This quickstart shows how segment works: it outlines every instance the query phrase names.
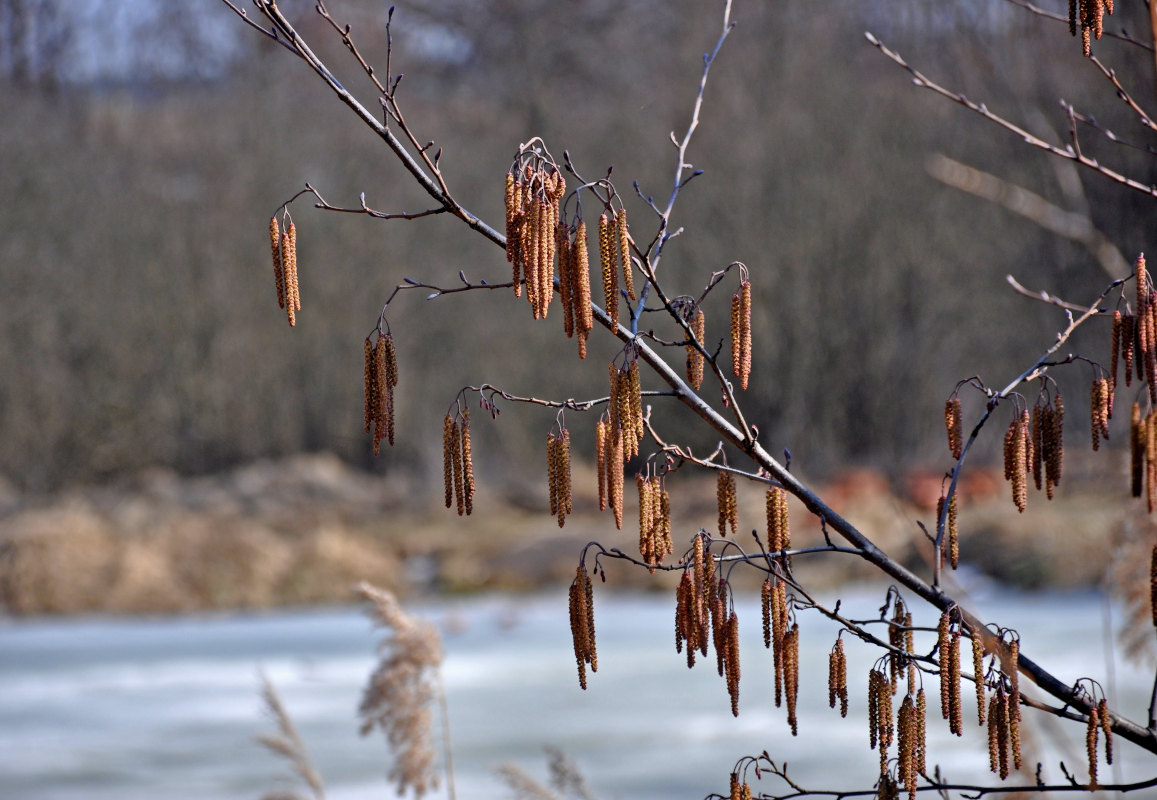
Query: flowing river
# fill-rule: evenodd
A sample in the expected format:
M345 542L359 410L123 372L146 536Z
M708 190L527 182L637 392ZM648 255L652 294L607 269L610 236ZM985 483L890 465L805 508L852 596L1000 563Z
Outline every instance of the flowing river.
M254 741L274 729L259 700L259 669L275 683L333 800L395 796L385 778L390 758L381 734L359 738L355 712L380 636L357 608L157 619L20 620L0 622L0 798L123 800L254 800L269 790L288 788L289 766ZM494 770L513 763L541 782L547 782L545 746L557 747L575 761L599 798L700 798L713 791L726 793L728 775L739 756L766 750L778 761L787 761L792 779L810 788L870 787L878 770L878 755L869 750L864 696L867 672L877 653L848 639L851 707L847 721L827 705L827 658L836 629L813 612L801 614L800 736L794 739L772 697L771 655L763 649L757 604L738 602L742 641L741 715L733 719L724 683L709 656L689 671L674 647L672 596L614 594L595 584L599 666L585 693L578 688L564 594L523 597L494 596L417 603L409 610L438 624L447 650L444 669L458 798L513 797ZM1116 708L1145 724L1153 674L1107 652L1106 623L1122 616L1096 593L1026 595L990 589L975 597L980 614L1020 630L1024 651L1065 681L1096 676L1112 694ZM965 685L965 737L951 737L939 715L938 680L925 675L929 700L929 756L952 780L987 781L987 738L977 724L970 683ZM1044 761L1044 779L1061 782L1060 760L1081 780L1087 775L1082 727L1025 709L1025 760ZM1157 775L1157 760L1118 738L1116 779L1137 780ZM843 613L862 619L877 616L884 589L862 587L843 593ZM1114 768L1101 765L1101 783L1114 779ZM783 788L770 777L755 790ZM967 643L961 660L970 671Z

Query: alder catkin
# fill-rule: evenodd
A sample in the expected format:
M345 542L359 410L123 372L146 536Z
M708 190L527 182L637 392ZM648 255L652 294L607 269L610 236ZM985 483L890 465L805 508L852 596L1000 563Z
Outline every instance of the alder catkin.
M772 643L771 634L771 605L772 585L771 578L767 577L764 581L761 587L761 596L762 626L765 648L770 649Z
M619 249L619 258L623 272L623 286L632 302L637 300L633 281L632 268L632 262L630 254L630 242L627 224L626 210L624 208L619 210L615 216L617 245Z
M271 243L272 257L275 279L275 285L279 308L285 309L285 285L280 246L281 240L279 226L276 214L270 219L269 230Z
M547 442L547 477L548 483L550 512L552 516L558 514L558 493L557 466L557 457L556 438L552 432L549 432Z
M959 460L962 453L963 438L962 417L962 405L959 397L952 397L946 402L945 411L945 421L949 447L953 458Z
M703 383L705 362L704 355L693 345L689 343L686 347L687 354L686 365L686 375L688 383L694 391L699 391ZM702 309L696 308L695 313L689 321L694 338L700 345L704 345L705 335L705 317Z
M570 622L580 685L584 691L587 687L585 665L590 664L592 672L597 672L597 654L593 608L593 589L589 578L584 567L580 565L576 571L576 578L572 581L569 594Z
M465 515L465 490L463 464L461 446L461 429L457 422L453 422L451 429L451 449L453 478L455 487L455 495L458 516Z
M376 406L377 392L376 386L375 347L371 342L370 337L366 337L364 341L364 388L365 400L364 419L364 432L368 434L372 432L372 426L377 416Z
M600 264L604 288L605 310L607 314L613 322L618 323L618 297L619 293L616 257L617 247L613 239L607 214L600 214L598 225Z
M596 457L598 488L599 508L600 512L605 511L607 507L609 492L608 453L608 427L606 421L600 417L596 424Z
M1086 738L1086 745L1089 775L1089 791L1095 791L1098 787L1098 774L1097 743L1100 726L1098 706L1094 705L1089 708L1087 723Z
M726 623L726 633L725 637L727 682L731 703L732 716L738 716L739 710L738 706L740 673L738 621L736 613L733 609Z
M1114 391L1117 383L1118 368L1121 345L1121 335L1123 327L1123 316L1120 310L1114 310L1111 332L1111 352L1109 376L1110 388Z
M950 640L949 632L950 628L950 620L947 610L941 616L938 625L938 650L940 674L940 694L942 713L942 718L946 720L950 718L950 673L948 665L949 659L948 653Z
M985 722L986 699L985 694L985 679L983 669L984 643L978 627L970 626L972 654L978 717L978 725L984 726Z
M1131 386L1134 369L1135 337L1135 318L1130 312L1123 316L1121 335L1122 339L1121 346L1124 363L1126 387Z
M580 358L586 358L586 342L593 325L593 314L591 302L590 274L586 223L580 219L576 226L576 231L572 249L571 260L575 290L575 323L578 334L578 348Z
M739 291L732 297L731 318L732 373L740 381L740 388L746 390L751 366L751 325L750 321L751 305L751 293L750 282L745 280L741 283Z
M460 433L465 486L464 490L465 510L466 515L471 515L473 510L473 498L475 490L475 481L472 460L472 447L470 429L469 409L463 409ZM390 434L390 443L393 444L392 424Z
M793 736L798 736L798 723L797 714L799 679L799 624L794 622L791 628L785 635L784 640L785 661L784 668L784 688L787 704L787 720Z
M285 275L287 309L292 300L292 311L301 311L300 293L298 279L298 267L296 242L297 238L295 224L291 221L287 229L287 240L283 240L283 260ZM290 325L294 324L292 315Z
M1020 731L1019 727L1020 719L1019 666L1019 640L1013 639L1009 644L1009 694L1008 725L1009 735L1012 751L1014 768L1019 770L1021 766Z
M608 472L610 502L616 523L616 529L622 530L623 513L624 477L623 437L619 436L612 436L612 444L607 468Z
M1105 756L1107 764L1112 765L1113 761L1112 730L1112 722L1108 708L1107 699L1103 698L1098 702L1098 717L1102 732L1105 737Z
M731 473L721 469L718 473L717 483L718 530L721 537L727 536L729 525L733 534L737 533L737 507L735 478Z
M443 429L443 461L445 493L444 497L445 507L450 509L454 500L453 457L452 453L453 441L453 421L451 415L447 414L444 418Z

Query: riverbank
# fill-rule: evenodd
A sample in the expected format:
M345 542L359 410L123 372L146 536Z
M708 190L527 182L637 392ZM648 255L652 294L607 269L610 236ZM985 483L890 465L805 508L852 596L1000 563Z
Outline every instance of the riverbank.
M592 540L634 553L636 509L629 490L623 531L616 531L609 513L598 513L594 475L582 467L575 467L575 513L561 530L547 513L545 486L500 491L481 486L471 518L461 518L441 506L429 487L397 474L385 478L356 471L331 455L311 455L253 464L216 476L185 478L156 469L111 486L76 489L33 501L9 494L0 507L0 605L6 614L166 613L229 608L259 608L348 602L351 586L364 579L402 593L458 593L485 590L527 590L564 585L572 578L581 547ZM961 545L964 564L1016 587L1079 588L1102 582L1115 549L1141 510L1114 481L1078 494L1063 486L1052 503L1033 492L1027 513L1018 515L999 476L974 470L961 493ZM918 569L932 553L916 522L932 526L939 476L911 474L898 487L877 473L859 469L820 486L821 495L891 554ZM717 525L713 481L679 474L669 479L676 536ZM856 558L824 556L796 561L796 571L814 587L873 576ZM611 566L608 579L622 586L671 588L673 576ZM741 528L763 530L763 495L758 487L740 487ZM791 505L795 547L823 544L820 527L794 500Z

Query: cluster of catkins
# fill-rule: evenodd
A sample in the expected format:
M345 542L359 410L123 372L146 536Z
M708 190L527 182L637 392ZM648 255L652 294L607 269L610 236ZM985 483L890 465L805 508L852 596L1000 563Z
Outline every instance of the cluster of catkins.
M475 491L475 483L473 470L469 416L469 409L462 409L456 416L449 414L444 417L443 432L443 442L445 498L445 506L449 508L456 503L457 511L460 516L471 514L473 509L472 499Z
M548 434L547 447L547 467L551 515L557 515L558 524L560 528L564 526L566 516L573 513L570 454L570 436L567 428L561 428L557 436L552 432Z
M595 636L593 601L593 590L590 578L584 566L580 564L569 590L569 603L570 625L578 671L580 687L585 690L587 686L586 675L586 665L590 665L592 672L597 672L597 654Z
M383 334L379 331L375 341L371 342L371 337L366 338L364 344L364 388L365 400L364 431L372 435L374 456L379 454L381 441L386 438L392 447L395 436L394 391L398 378L396 351L392 334Z
M535 319L544 318L554 291L554 264L557 247L556 233L559 223L559 200L564 196L566 188L565 179L555 165L536 159L533 164L527 164L515 173L507 172L505 194L507 257L513 268L513 283L515 295L520 296L525 281L527 298L532 307Z
M1114 7L1114 0L1069 0L1068 9L1069 26L1071 35L1076 36L1079 29L1082 37L1084 56L1089 57L1091 50L1091 38L1100 39L1103 32L1103 18L1106 14L1113 15Z
M681 653L686 642L688 667L694 666L696 649L706 657L709 647L715 647L718 674L726 680L733 715L738 715L739 682L740 674L738 631L738 619L733 604L729 604L730 588L728 582L717 573L714 560L708 548L706 533L702 531L694 536L691 559L676 589L676 650ZM728 614L728 605L733 606Z
M639 544L640 554L644 562L649 565L651 574L666 555L673 553L673 542L671 536L670 499L660 476L637 474L636 478L639 500Z
M798 623L792 621L790 606L786 592L786 582L777 576L765 579L761 591L761 604L765 647L772 649L775 681L775 705L780 708L786 698L788 723L794 736L798 734L798 722L796 714L799 680L799 628Z
M288 322L291 327L296 325L295 312L301 310L297 265L296 240L296 228L291 220L285 231L281 232L276 215L270 219L269 229L276 290L279 307L287 310Z
M607 411L596 424L596 453L600 511L605 510L608 505L612 508L617 528L622 529L623 509L623 465L638 454L644 431L644 426L638 363L633 350L628 346L624 366L620 368L613 362L609 365L610 388Z

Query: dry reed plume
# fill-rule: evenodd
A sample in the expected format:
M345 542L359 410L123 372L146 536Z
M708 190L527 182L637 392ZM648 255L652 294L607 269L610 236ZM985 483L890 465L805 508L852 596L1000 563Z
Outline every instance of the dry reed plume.
M438 786L434 750L430 740L433 728L431 706L442 695L440 671L443 655L440 638L433 626L407 615L391 593L362 582L356 590L370 605L368 612L376 626L387 630L388 634L379 646L379 662L369 677L359 708L362 736L378 729L382 731L396 756L389 775L401 795L412 788L418 798Z

